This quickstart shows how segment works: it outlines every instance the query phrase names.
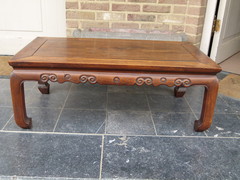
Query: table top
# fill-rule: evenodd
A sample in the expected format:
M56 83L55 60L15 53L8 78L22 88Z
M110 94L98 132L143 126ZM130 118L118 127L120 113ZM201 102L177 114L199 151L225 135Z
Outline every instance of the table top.
M27 68L78 69L114 70L148 71L189 73L214 74L221 71L221 69L218 65L189 42L154 41L140 40L101 39L67 38L56 38L38 37L30 43L12 58L8 63L15 68Z

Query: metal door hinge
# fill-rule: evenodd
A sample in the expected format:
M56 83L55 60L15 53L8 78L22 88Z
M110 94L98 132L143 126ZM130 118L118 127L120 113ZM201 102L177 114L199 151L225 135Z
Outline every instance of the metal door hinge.
M219 32L220 30L221 22L222 21L218 19L214 19L213 23L212 32Z

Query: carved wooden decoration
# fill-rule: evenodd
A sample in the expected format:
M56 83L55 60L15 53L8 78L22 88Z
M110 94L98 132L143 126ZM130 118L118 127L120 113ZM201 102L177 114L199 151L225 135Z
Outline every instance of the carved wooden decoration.
M65 74L64 77L64 79L69 80L71 80L71 75L69 74Z
M174 93L175 97L183 97L185 93L187 88L186 87L182 87L178 86L174 88Z
M97 82L97 78L95 76L91 75L81 75L79 79L81 83L85 83L88 82L92 84L95 84Z
M185 79L180 78L176 79L174 83L176 86L180 86L189 87L191 84L191 80L187 78Z
M154 82L153 81L151 77L138 77L136 80L136 84L140 86L144 84L149 85L150 85Z
M113 82L117 84L120 83L120 78L118 77L114 77L113 80Z
M167 82L167 78L163 77L161 79L160 77L160 82L165 83Z
M14 114L15 121L21 128L31 128L32 123L31 119L27 115L24 96L24 81L39 81L39 90L44 94L49 93L49 86L48 81L62 83L66 82L79 83L84 83L108 85L125 85L129 86L136 85L140 86L145 84L155 86L166 85L170 87L175 86L174 92L176 97L183 97L187 87L194 85L201 85L205 87L204 99L200 119L195 121L194 125L195 131L203 131L209 128L212 122L218 89L218 81L216 74L222 70L219 66L200 51L194 46L187 42L173 42L149 41L131 40L97 39L55 38L37 38L28 45L11 59L9 63L14 69L11 75L11 90Z
M53 82L57 82L58 78L57 80L57 75L55 74L41 74L40 76L40 80L43 82L47 82L49 80Z
M48 82L43 82L39 81L38 83L38 87L39 91L43 94L49 94L50 90L50 86Z

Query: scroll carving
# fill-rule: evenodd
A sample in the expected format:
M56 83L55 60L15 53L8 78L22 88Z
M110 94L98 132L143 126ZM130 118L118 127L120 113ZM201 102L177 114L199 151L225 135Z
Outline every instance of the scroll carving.
M79 79L81 83L85 83L88 82L92 84L95 84L97 82L97 78L95 76L91 75L81 75Z
M189 87L191 84L191 80L189 79L185 79L180 78L176 79L174 83L176 86L180 86Z
M71 75L69 74L65 74L64 77L64 79L69 80L71 79Z
M125 77L118 76L117 74L112 75L111 74L109 78L105 79L106 76L100 76L97 74L95 75L86 73L80 73L82 72L76 73L66 72L62 73L57 72L55 73L49 72L45 72L40 74L40 80L43 84L49 81L62 83L65 81L69 81L75 83L86 83L88 82L92 84L99 83L99 84L106 83L120 85L133 85L135 84L139 86L146 84L147 85L152 85L156 86L163 85L172 86L183 87L187 87L191 86L193 82L189 78L185 78L184 76L167 76L162 75L158 76L153 76L149 75L144 77L144 76L140 77L136 75L128 79L125 79Z
M114 77L113 80L113 82L117 84L118 83L120 83L120 78L118 77Z
M153 82L152 78L148 77L138 77L136 80L136 84L139 85L143 85L145 83L147 85L151 85Z
M40 80L43 82L47 82L49 80L53 82L56 82L58 79L56 74L41 74L40 76Z

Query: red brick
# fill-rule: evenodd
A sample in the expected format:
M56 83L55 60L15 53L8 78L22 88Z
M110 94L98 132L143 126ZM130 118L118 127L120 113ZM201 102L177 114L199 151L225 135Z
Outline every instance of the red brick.
M203 27L201 26L186 26L185 32L188 34L198 35L198 34L202 32Z
M107 3L81 3L81 9L97 10L101 10L105 11L109 10L109 4Z
M184 30L184 26L182 25L172 25L172 31L175 32L183 32Z
M78 9L79 8L78 3L79 2L66 2L66 9Z
M170 13L171 9L171 7L169 6L160 6L148 5L144 5L143 7L143 11L146 12L150 12L165 13Z
M207 8L201 7L189 7L188 10L188 14L190 15L203 16L205 13L205 9Z
M107 22L93 22L87 21L89 22L81 22L81 26L83 29L92 28L109 28L109 23Z
M92 20L95 19L95 13L93 12L87 12L71 11L67 11L66 14L67 19L88 19Z
M138 29L139 27L139 25L134 23L112 23L112 28L117 29Z
M121 13L105 12L98 12L97 15L96 19L101 20L108 20L117 21L121 20L119 21L124 21L126 16L125 17L125 13Z
M174 0L174 4L187 4L187 0Z
M156 3L156 0L128 0L128 2L143 3L141 2L148 3Z
M147 15L133 14L128 14L128 18L127 16L128 21L145 21L154 22L156 18L154 15Z
M188 16L187 18L186 16L186 24L201 25L204 23L204 18L202 17L192 17Z
M129 5L125 4L112 4L112 10L115 11L131 11L135 12L140 11L140 6L138 5L131 5L127 4Z
M174 1L172 0L159 0L158 3L165 4L173 4Z
M67 23L67 28L78 28L78 22L76 21L71 21L67 20L66 25Z
M158 3L167 4L187 4L187 0L159 0Z
M185 6L174 6L174 8L173 13L178 14L185 14L186 12L187 7Z
M206 6L207 4L207 0L189 0L189 5L195 5L202 6Z
M147 23L149 24L143 24L141 25L141 29L154 30L152 29L163 31L169 31L169 25L165 24L157 24L153 23L155 24L151 24Z
M170 24L168 23L175 24L183 24L185 21L185 16L173 15L164 16L160 15L160 17L159 15L157 21L161 23L165 23Z

